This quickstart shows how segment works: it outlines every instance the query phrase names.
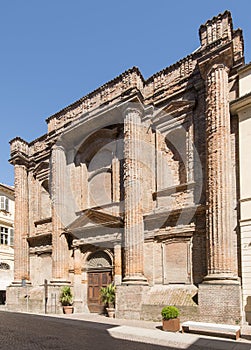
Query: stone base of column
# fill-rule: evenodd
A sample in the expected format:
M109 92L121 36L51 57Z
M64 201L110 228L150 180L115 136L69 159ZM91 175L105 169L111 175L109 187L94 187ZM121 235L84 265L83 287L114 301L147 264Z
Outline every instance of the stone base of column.
M25 284L27 285L22 286L21 282L16 281L6 288L6 309L9 311L25 312L40 313L44 313L44 292L43 288L33 288L30 282Z
M68 280L64 279L60 280L62 279L52 279L50 282L50 284L56 286L60 286L71 285L71 282Z
M116 287L116 310L115 317L119 318L128 319L141 319L142 308L143 298L149 291L150 287L141 285L122 285Z
M127 285L148 285L148 282L145 276L141 275L136 275L134 276L125 276L123 279L122 284Z
M203 284L208 284L206 283L213 284L235 284L240 285L240 280L238 276L235 276L231 274L220 273L218 274L208 274L208 275L204 277Z
M231 284L229 280L219 283L219 279L217 283L211 283L207 282L199 285L198 294L198 303L200 316L200 320L206 322L226 323L231 324L237 324L242 323L241 314L242 314L241 309L242 309L241 288L240 284L235 281Z
M114 278L115 285L121 285L122 283L122 276L120 275L116 275L115 273Z
M17 280L10 283L12 284L9 286L18 287L22 286L20 287L25 287L27 284L27 286L31 286L31 282L28 280Z

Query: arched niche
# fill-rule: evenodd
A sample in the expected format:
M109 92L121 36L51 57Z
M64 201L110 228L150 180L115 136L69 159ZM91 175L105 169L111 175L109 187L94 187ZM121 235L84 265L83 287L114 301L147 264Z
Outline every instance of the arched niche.
M119 180L122 169L121 163L123 158L123 143L122 139L123 133L123 128L119 125L114 125L110 127L98 130L91 135L81 144L75 157L75 167L80 168L86 173L81 177L88 181L86 184L82 183L81 186L86 186L86 190L82 191L88 196L88 207L96 207L112 203L113 201L114 184L117 183L117 186L120 188ZM116 178L113 170L115 158L117 160L119 171L116 171Z
M51 202L49 188L49 182L48 180L44 180L41 184L41 219L47 218L51 216Z
M167 158L168 166L170 167L172 174L173 179L173 183L170 183L169 186L187 183L187 171L186 167L187 159L187 149L186 151L187 135L186 130L182 127L171 130L165 137L165 139Z

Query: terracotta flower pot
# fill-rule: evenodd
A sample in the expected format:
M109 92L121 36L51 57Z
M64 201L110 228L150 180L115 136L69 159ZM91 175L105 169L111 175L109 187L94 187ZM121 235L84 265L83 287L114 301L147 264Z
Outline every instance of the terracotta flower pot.
M175 319L164 320L163 318L162 323L162 328L164 331L177 332L180 330L180 319L178 318L173 318Z
M115 316L115 308L106 308L107 314L108 312L108 317L114 318Z
M64 314L69 314L73 313L73 309L74 310L73 306L63 306L63 310Z

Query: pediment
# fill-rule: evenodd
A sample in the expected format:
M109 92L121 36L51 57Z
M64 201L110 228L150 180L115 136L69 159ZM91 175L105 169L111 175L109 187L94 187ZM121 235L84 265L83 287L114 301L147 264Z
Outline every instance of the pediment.
M121 217L119 216L115 216L106 212L102 210L94 209L88 209L84 211L83 211L78 218L67 227L67 231L69 232L73 232L73 231L81 228L82 229L86 229L99 226L112 227L122 227L123 225L123 221Z

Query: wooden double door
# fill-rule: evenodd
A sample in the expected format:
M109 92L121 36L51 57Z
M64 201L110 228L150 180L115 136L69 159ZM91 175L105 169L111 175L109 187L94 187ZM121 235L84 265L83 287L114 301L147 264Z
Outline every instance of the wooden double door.
M95 313L103 313L104 311L104 306L101 300L100 293L100 291L101 287L105 287L112 282L112 271L110 270L103 270L101 271L89 271L88 274L88 307L90 312Z

